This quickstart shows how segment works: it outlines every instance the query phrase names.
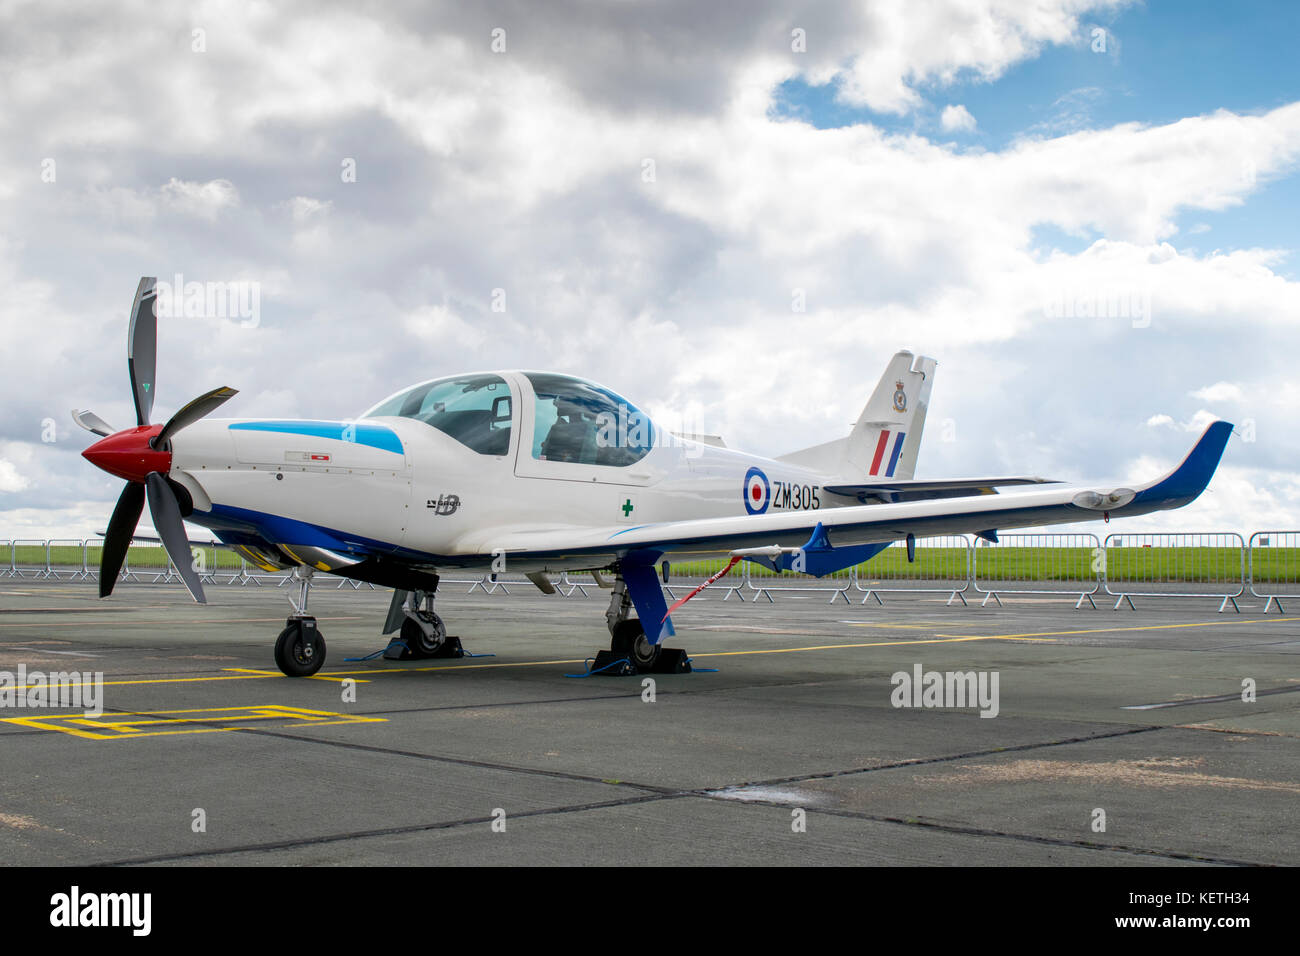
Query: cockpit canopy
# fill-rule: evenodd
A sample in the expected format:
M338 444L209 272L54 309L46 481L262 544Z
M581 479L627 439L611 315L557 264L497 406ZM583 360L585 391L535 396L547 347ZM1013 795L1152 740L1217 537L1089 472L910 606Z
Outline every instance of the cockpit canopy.
M617 394L592 382L564 375L525 372L536 396L532 453L534 459L613 467L624 467L642 459L654 445L653 425L645 414Z
M511 391L505 379L493 374L478 374L440 379L414 386L388 399L366 412L363 417L395 416L415 419L438 429L476 452L486 455L505 456L509 450L512 415Z
M535 395L531 457L539 461L624 468L642 459L654 447L654 429L649 417L621 396L592 382L560 374L523 372ZM420 421L439 430L481 455L505 456L509 451L514 410L511 385L500 375L484 373L438 379L408 388L371 408L363 417L397 416Z

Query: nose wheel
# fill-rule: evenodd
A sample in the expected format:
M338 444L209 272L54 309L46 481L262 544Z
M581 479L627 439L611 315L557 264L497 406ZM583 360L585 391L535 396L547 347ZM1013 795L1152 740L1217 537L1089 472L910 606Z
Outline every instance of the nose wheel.
M326 645L313 617L289 618L275 643L275 662L285 675L295 677L308 677L318 672L323 665L326 655Z
M317 620L306 612L313 569L305 566L294 567L292 577L299 587L296 599L292 592L287 597L295 612L286 620L286 627L280 632L275 645L274 654L277 665L285 675L293 677L308 677L318 672L324 664L326 653L326 645L317 626Z

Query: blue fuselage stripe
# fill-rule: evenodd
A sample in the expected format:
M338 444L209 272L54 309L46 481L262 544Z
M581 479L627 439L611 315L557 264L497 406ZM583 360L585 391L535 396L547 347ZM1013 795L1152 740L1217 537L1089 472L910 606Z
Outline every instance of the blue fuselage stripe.
M304 421L285 420L281 421L254 421L233 423L228 427L232 430L274 432L335 440L364 445L397 454L404 454L404 448L397 434L388 427L376 424L323 421Z

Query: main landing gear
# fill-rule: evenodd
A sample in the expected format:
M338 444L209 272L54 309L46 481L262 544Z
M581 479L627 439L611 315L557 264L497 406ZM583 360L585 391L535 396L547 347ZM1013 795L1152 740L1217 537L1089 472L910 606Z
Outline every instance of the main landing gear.
M665 648L651 642L646 635L641 620L631 616L633 604L621 573L616 578L609 605L605 614L611 638L610 650L599 652L592 666L592 672L627 675L641 673L689 673L692 668L684 650Z
M445 624L433 609L436 592L432 590L417 590L403 593L405 597L401 600L400 611L402 618L400 629L400 641L394 641L384 656L390 659L413 658L417 659L462 657L464 653L459 637L447 635ZM394 617L393 609L390 609L390 617ZM398 598L395 593L394 602L395 606Z
M315 618L307 614L307 607L310 584L315 569L303 566L293 568L292 577L298 587L297 599L291 592L289 600L295 612L286 620L286 627L280 632L275 645L275 660L282 672L288 676L299 677L308 677L319 671L326 657L326 646Z

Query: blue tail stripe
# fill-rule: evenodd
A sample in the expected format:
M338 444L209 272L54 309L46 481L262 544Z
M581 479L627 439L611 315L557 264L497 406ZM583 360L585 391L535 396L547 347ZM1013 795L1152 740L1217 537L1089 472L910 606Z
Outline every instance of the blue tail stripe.
M886 477L893 477L896 465L899 459L906 432L898 432L894 444L886 473Z

